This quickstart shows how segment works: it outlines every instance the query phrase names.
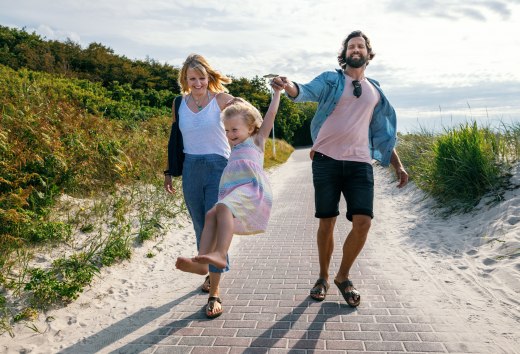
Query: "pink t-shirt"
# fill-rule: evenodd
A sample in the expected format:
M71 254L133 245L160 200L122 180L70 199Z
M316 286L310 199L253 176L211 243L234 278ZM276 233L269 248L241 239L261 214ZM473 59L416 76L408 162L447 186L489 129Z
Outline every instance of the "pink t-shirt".
M365 78L360 81L362 88L362 93L360 97L356 98L353 93L354 87L352 83L353 79L345 74L345 89L340 99L332 113L325 121L320 129L312 150L319 152L336 160L372 163L368 139L369 126L374 109L380 98L379 91Z

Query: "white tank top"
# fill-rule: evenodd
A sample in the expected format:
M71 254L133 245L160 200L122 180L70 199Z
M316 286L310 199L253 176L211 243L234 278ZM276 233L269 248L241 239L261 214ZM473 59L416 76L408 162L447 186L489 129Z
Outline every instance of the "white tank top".
M225 133L225 129L220 117L221 111L215 96L202 110L197 113L192 112L186 103L184 97L179 109L179 127L183 136L184 152L188 154L200 155L211 154L217 154L229 159L230 153L230 146Z

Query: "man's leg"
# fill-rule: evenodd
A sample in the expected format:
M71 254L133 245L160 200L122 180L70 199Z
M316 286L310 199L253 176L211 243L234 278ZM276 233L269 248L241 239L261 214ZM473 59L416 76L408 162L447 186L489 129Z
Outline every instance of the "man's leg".
M366 215L353 215L352 219L352 228L345 241L343 247L343 254L341 264L335 279L340 283L348 279L350 270L354 262L364 246L371 224L371 217Z
M321 218L319 222L319 227L317 233L317 243L318 247L319 259L320 270L319 277L325 279L327 282L329 278L329 270L330 262L334 248L334 238L333 233L337 217L333 217L331 218Z
M315 152L313 158L312 167L315 202L315 217L319 219L319 225L317 235L317 241L320 271L318 279L310 291L310 297L318 301L324 301L329 287L329 268L330 262L334 248L334 237L333 233L337 217L339 213L339 202L341 194L341 162L337 161L318 152Z
M353 227L344 243L342 260L338 272L335 277L334 282L349 305L355 307L359 305L361 298L359 293L355 288L349 278L350 270L354 262L361 251L366 241L371 222L371 217L366 215L353 215L352 218Z

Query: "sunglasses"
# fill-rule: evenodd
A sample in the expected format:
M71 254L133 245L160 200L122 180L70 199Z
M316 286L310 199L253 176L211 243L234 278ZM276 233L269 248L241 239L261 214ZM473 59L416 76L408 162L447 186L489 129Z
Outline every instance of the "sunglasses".
M362 87L360 81L357 80L353 80L352 83L354 87L353 93L356 98L359 98L361 96L362 92Z

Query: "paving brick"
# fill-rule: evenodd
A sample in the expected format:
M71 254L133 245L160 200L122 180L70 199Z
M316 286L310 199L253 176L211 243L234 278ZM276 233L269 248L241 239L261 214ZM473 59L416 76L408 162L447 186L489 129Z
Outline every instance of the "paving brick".
M204 336L225 337L234 337L238 331L237 329L211 328L204 328L202 334L200 334Z
M376 351L402 351L404 350L403 346L401 342L387 341L383 341L379 342L364 342L365 345L367 350Z
M406 316L392 315L390 316L374 316L377 323L410 323L410 319Z
M275 348L286 348L288 339L284 338L256 338L251 342L250 347Z
M445 352L445 348L444 348L443 344L434 342L405 342L403 343L407 351L426 352Z
M341 350L346 351L355 350L363 350L364 346L362 341L346 340L327 340L326 343L326 349L329 350Z
M417 333L409 332L381 332L382 339L386 341L420 341L419 337Z
M240 321L234 320L226 320L223 324L222 328L255 328L257 323L257 321L251 320L244 320Z
M203 336L205 337L198 336L194 337L190 336L183 336L179 342L178 344L180 345L193 346L210 346L215 342L216 338L217 337L209 337Z
M399 332L432 332L433 330L431 326L432 325L422 324L405 324L399 323L394 325L396 326L396 327Z
M221 346L240 347L248 347L250 344L252 340L251 338L241 337L242 338L224 337L218 337L213 345L217 346Z
M299 349L305 349L312 350L321 349L325 349L325 342L324 340L314 339L310 340L306 339L294 340L296 339L290 339L289 342L289 346L290 348Z
M288 330L276 330L276 329L272 331L272 337L275 338L306 338L307 331L303 330L296 330L292 329Z
M186 354L190 353L193 349L193 347L183 346L160 346L152 353L155 354ZM140 352L135 352L138 353L142 353Z
M354 331L349 331L351 332L343 332L344 339L347 340L363 340L363 341L367 340L376 341L381 340L381 336L379 332Z
M196 347L189 353L192 354L226 354L229 352L229 348L225 348L210 346L212 347Z
M339 331L322 331L308 330L310 331L306 331L307 337L307 339L315 339L334 340L342 340L343 338L343 333L345 332Z

